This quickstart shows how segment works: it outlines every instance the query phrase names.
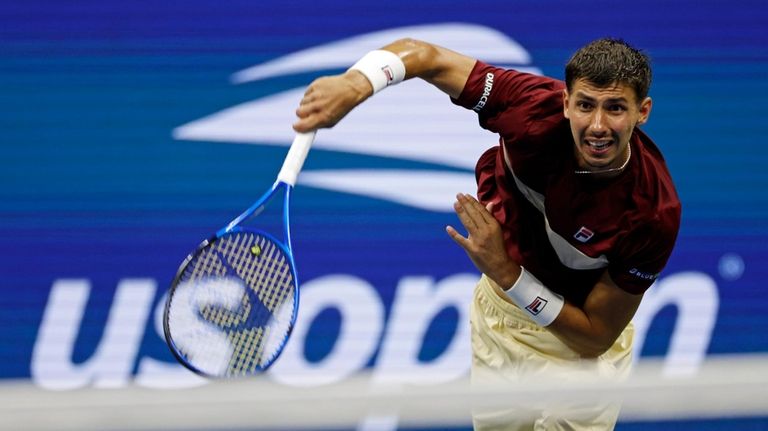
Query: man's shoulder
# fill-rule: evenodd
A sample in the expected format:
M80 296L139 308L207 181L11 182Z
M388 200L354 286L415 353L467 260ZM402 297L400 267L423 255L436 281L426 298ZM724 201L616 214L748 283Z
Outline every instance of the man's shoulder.
M672 222L679 222L681 206L672 175L660 150L653 140L638 129L635 145L638 151L638 168L636 169L635 180L632 192L639 208L643 209L648 213L646 219L655 224L660 224Z
M552 98L562 103L562 91L565 87L565 82L551 77L524 71L520 71L513 68L506 68L490 65L479 61L473 70L468 83L476 82L475 86L491 93L495 91L508 98L520 99L520 103L514 105L535 108L538 101L546 101ZM481 109L475 109L478 113Z
M644 249L657 249L664 250L673 248L680 226L682 206L676 190L672 176L660 151L653 141L643 134L633 143L637 153L637 159L633 171L631 186L628 190L630 194L630 208L625 215L622 230L625 234L619 248L626 253L637 253Z

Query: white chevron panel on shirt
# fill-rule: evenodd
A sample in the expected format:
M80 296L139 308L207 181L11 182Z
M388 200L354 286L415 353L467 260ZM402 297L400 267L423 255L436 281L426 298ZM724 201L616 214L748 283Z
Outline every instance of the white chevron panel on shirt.
M566 239L552 229L547 218L545 208L545 196L529 187L516 176L509 161L506 151L504 153L506 163L513 176L516 185L529 202L541 212L544 218L546 230L549 241L562 264L569 268L577 270L597 269L607 267L609 262L605 255L601 255L595 258L588 256L569 243Z

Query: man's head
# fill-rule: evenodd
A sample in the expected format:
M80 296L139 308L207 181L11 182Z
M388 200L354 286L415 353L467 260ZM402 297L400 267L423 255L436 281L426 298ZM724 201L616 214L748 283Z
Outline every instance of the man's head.
M572 91L574 82L583 79L599 87L606 87L615 83L624 84L634 89L636 100L640 102L647 97L651 82L652 75L649 58L643 53L621 40L606 38L594 41L581 48L574 54L566 65L565 74L565 79L568 92Z
M623 41L611 39L600 39L585 46L575 53L566 66L566 89L564 93L564 115L569 119L575 144L575 154L579 168L597 173L623 166L629 155L629 141L635 126L646 122L651 108L651 99L647 96L651 78L651 71L648 57Z

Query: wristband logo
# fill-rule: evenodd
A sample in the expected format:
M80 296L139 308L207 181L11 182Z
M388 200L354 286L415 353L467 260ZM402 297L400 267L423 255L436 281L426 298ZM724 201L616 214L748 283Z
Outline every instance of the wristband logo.
M541 297L537 296L529 305L525 307L528 312L535 316L539 314L546 306L548 302L547 300Z
M394 79L394 73L391 68L390 66L385 66L381 68L381 69L386 77L388 87Z

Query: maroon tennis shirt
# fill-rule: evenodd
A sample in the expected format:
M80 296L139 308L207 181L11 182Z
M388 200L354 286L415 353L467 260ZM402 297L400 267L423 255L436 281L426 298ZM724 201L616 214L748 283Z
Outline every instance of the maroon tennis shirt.
M647 135L635 127L630 140L632 154L626 169L616 177L604 180L574 172L579 169L574 154L574 143L569 124L563 113L563 81L494 67L477 61L460 97L453 102L477 112L481 126L500 135L500 145L487 150L477 162L478 199L483 203L494 202L494 216L501 223L508 254L552 290L580 307L604 271L608 270L611 277L620 288L634 294L643 293L657 278L671 254L680 225L681 205L661 152Z

